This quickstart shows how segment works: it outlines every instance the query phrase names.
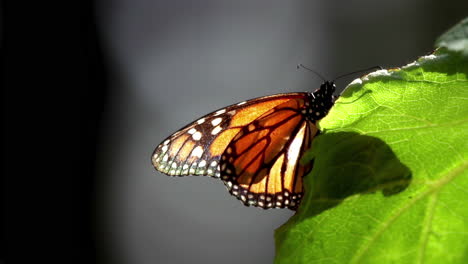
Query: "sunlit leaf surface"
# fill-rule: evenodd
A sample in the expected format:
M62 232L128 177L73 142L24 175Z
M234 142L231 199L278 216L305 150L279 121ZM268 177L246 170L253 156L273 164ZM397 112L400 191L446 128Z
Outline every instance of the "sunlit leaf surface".
M468 59L459 53L452 53L447 50L440 50L400 69L378 71L355 81L348 86L327 117L319 124L324 133L315 140L312 149L304 159L314 161L314 170L305 179L306 194L297 214L276 231L276 263L468 263Z

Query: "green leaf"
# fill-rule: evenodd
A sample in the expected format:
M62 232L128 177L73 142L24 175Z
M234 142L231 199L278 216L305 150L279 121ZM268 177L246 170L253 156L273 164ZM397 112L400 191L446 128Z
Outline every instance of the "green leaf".
M327 116L319 123L323 134L315 139L311 150L303 159L314 160L314 168L311 174L304 178L305 196L297 213L284 225L275 231L276 249L275 263L468 263L468 141L468 59L460 54L441 49L399 69L381 70L356 80L350 84Z
M436 47L444 47L451 51L456 52L460 52L466 56L468 56L468 18L466 18L460 22L437 39L436 43Z

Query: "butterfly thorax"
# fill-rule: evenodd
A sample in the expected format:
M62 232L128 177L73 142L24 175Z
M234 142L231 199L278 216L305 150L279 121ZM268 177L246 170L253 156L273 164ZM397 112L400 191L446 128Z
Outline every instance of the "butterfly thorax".
M321 119L326 116L331 107L333 106L335 98L333 95L335 91L336 87L333 82L326 81L316 90L312 93L309 93L307 102L305 104L301 112L305 115L306 119L312 121L317 121Z

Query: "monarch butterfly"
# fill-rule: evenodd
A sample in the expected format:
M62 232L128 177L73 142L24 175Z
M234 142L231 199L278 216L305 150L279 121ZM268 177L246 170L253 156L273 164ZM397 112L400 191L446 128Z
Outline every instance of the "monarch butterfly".
M320 133L315 123L324 117L333 105L336 98L333 94L336 87L333 81L326 81L314 92L285 93L256 98L226 107L204 116L174 133L157 146L152 155L152 163L156 170L171 176L200 175L221 178L230 193L248 206L256 206L264 209L281 208L297 209L303 195L302 178L312 170L313 164L303 164L299 162L302 154L311 147L312 140Z

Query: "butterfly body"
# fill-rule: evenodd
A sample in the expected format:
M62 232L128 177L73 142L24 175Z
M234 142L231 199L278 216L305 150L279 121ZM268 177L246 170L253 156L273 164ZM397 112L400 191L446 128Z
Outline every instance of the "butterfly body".
M325 82L315 92L287 93L257 98L226 107L203 117L181 129L163 141L154 151L152 157L153 166L159 171L172 176L203 175L219 178L224 182L230 193L248 206L255 206L263 208L285 208L296 209L303 195L302 178L312 170L312 164L303 164L299 162L303 153L311 147L312 140L320 133L315 123L325 116L334 103L335 86L333 82Z

